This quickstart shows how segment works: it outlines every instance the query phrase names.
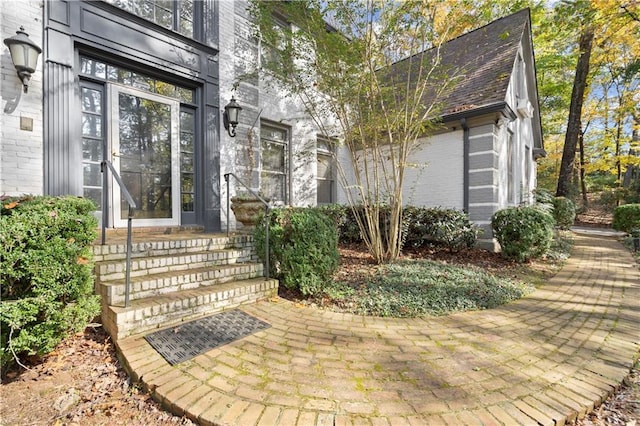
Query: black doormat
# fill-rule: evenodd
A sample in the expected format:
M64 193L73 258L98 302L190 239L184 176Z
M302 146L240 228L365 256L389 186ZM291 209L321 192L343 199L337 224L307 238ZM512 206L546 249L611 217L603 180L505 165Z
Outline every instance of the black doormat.
M146 335L145 338L151 346L155 349L172 365L188 360L204 352L262 330L269 328L269 324L239 310L230 310L211 316L185 323L178 326L166 329Z

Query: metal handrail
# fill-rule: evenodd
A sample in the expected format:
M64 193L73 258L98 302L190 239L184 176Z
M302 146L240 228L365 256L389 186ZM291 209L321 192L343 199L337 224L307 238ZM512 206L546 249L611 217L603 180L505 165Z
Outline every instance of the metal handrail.
M137 207L135 202L112 163L106 159L101 162L101 171L103 174L103 183L102 222L102 245L106 245L106 226L108 219L108 204L109 200L108 187L108 175L107 171L110 171L113 177L121 189L121 193L124 197L128 205L127 234L126 271L125 269L125 308L130 306L130 278L132 242L132 228L133 210Z
M265 278L270 279L270 254L269 245L270 215L269 217L270 207L269 203L237 177L234 173L227 173L223 175L226 183L226 192L227 198L226 215L227 219L226 223L227 233L227 237L229 237L230 231L229 232L230 202L230 187L229 176L231 176L247 190L252 195L265 206L265 252L266 250L265 259Z

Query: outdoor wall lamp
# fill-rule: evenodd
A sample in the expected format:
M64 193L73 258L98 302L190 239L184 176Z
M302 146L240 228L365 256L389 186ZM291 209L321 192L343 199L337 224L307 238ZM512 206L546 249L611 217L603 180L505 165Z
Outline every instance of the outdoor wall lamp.
M9 48L12 61L16 69L18 75L23 85L24 93L27 93L29 81L36 69L38 57L42 50L38 45L29 38L28 34L24 31L24 27L21 26L14 36L4 39L4 43Z
M224 128L227 130L230 137L236 137L236 127L239 121L239 114L242 108L236 101L232 95L231 101L224 107L223 120Z

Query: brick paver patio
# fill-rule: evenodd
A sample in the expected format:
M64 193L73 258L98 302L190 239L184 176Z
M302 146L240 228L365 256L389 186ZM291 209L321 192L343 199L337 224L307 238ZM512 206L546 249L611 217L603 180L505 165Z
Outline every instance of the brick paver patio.
M118 343L133 379L140 380L167 409L203 424L255 425L455 425L468 424L543 425L562 424L583 415L606 398L629 372L640 345L640 273L628 251L614 239L600 236L576 235L573 255L559 274L530 296L497 309L456 314L445 317L418 319L386 319L342 314L298 306L281 299L267 300L241 309L271 324L270 328L172 367L139 336Z

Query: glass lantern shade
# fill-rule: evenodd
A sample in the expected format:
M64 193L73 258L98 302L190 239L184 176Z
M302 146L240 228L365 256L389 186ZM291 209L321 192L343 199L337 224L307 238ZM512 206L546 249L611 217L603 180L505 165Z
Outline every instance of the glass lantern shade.
M239 114L242 108L236 101L234 97L232 97L230 102L224 107L223 122L225 129L227 130L230 137L235 137L236 133L235 129L239 122Z
M20 27L15 36L4 39L4 43L9 48L12 61L20 78L23 83L25 92L27 91L28 84L31 74L35 72L37 65L37 61L42 49L29 38L23 27Z

